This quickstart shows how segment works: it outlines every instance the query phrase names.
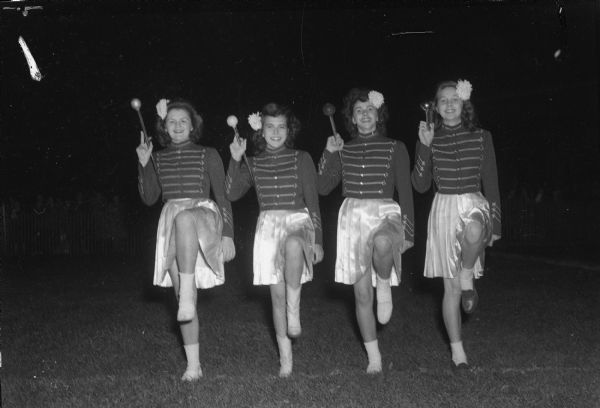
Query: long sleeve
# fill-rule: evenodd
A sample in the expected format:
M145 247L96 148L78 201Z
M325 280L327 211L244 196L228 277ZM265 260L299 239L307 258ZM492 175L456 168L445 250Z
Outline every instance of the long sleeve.
M318 194L317 189L317 175L312 157L308 153L303 152L300 163L300 169L299 169L303 192L304 200L310 214L315 230L315 238L316 244L323 245L323 238Z
M150 160L144 167L138 162L138 190L141 198L144 203L149 206L157 202L162 190L159 182L157 172L154 166L154 161Z
M230 201L226 198L224 189L225 175L222 161L218 153L215 149L209 148L207 151L207 163L208 173L210 180L211 189L218 207L220 209L223 220L223 236L225 236L233 238L233 221L232 210Z
M317 187L319 195L327 195L339 184L342 178L342 166L340 154L336 152L332 153L325 149L319 162L319 166L317 182Z
M393 162L395 186L398 192L399 202L402 214L402 219L405 235L405 240L411 242L405 246L406 250L414 245L414 213L413 198L410 177L410 162L407 150L403 143L398 143L398 148L395 150Z
M481 173L483 192L490 205L490 212L493 223L493 234L501 237L501 210L499 189L495 153L491 134L486 131L483 136L484 154L484 158L482 166L482 173Z
M236 201L245 195L252 185L252 179L248 167L241 160L237 161L231 157L225 181L225 193L227 198L231 201Z
M430 188L432 179L432 152L431 147L427 147L419 141L417 142L414 167L411 176L412 184L419 193L425 193Z

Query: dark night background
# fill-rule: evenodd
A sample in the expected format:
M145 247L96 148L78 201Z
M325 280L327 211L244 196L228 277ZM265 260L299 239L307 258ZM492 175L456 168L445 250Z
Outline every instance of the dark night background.
M599 396L598 299L600 283L600 116L599 112L600 0L484 0L272 1L38 0L13 2L0 0L0 302L2 318L2 405L7 406L351 406L569 407L591 406ZM334 283L337 214L342 200L339 189L321 200L325 257L315 268L314 281L302 291L303 338L294 346L295 376L292 381L273 381L277 359L268 287L252 285L252 245L258 206L252 193L234 204L236 258L226 265L227 284L198 295L201 354L206 379L191 388L178 384L184 356L175 322L176 301L170 289L151 286L159 204L147 208L137 195L137 147L141 125L129 101L139 97L147 129L154 134L155 104L160 98L186 97L203 113L206 145L216 147L227 167L232 133L225 118L235 113L243 136L251 132L245 117L272 100L291 105L304 126L297 143L317 161L332 130L321 108L330 101L340 110L343 96L354 86L368 86L382 92L390 112L389 135L405 143L413 161L418 122L424 117L419 104L432 98L438 81L468 79L474 86L472 98L483 126L493 134L502 202L502 239L486 252L486 278L476 283L482 299L476 315L464 318L465 337L472 369L464 376L451 371L440 305L444 290L441 280L423 278L427 219L433 193L415 194L415 247L402 256L402 285L394 290L394 322L379 330L385 360L384 375L365 379L361 337L355 322L353 288ZM17 37L24 37L44 77L40 82L32 80ZM43 7L22 14L23 7Z
M135 148L139 139L140 122L130 106L131 97L141 98L144 119L151 133L154 127L154 103L160 98L183 97L192 101L205 118L205 144L218 148L227 166L232 133L224 121L228 114L237 114L242 132L249 132L245 117L271 100L291 104L304 126L298 146L309 151L317 161L330 133L329 122L320 110L325 102L333 102L339 110L343 96L351 86L367 85L383 92L390 111L389 135L404 142L413 156L417 124L423 115L418 104L431 97L439 80L466 78L474 84L473 100L483 126L493 133L503 197L518 184L534 192L541 186L578 200L597 200L600 194L597 160L599 151L598 78L598 1L356 2L219 2L2 2L1 26L1 149L2 195L18 197L25 202L37 194L69 197L79 191L119 194L133 207L138 206ZM41 83L31 80L24 57L16 40L22 34L44 75ZM8 8L18 4L43 5L44 10L31 10L27 16ZM433 31L425 34L401 34L412 31Z

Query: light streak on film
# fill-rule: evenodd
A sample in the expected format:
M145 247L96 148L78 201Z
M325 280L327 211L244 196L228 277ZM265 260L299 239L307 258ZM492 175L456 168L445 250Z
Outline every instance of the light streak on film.
M31 78L36 81L41 81L42 75L25 41L22 36L19 36L18 41L22 49L28 64L30 72Z

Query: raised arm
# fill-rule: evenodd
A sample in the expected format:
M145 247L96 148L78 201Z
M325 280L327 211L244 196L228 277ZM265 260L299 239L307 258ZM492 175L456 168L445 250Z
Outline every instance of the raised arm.
M495 153L492 137L490 133L486 131L484 134L483 145L484 143L484 159L482 167L482 180L483 192L490 205L490 211L493 223L493 233L495 239L499 239L501 235L501 209L499 189Z
M154 165L156 158L153 159L153 146L151 142L147 144L144 139L144 134L140 133L140 145L135 149L138 156L138 191L143 202L147 205L152 205L157 201L161 194L161 188L156 169Z
M324 151L318 165L317 188L319 195L327 195L338 185L342 178L342 167L340 155L338 152L332 153L325 149Z
M222 161L216 149L210 148L207 151L207 167L212 191L216 202L220 210L223 220L223 236L233 238L233 221L232 210L230 201L226 198L225 191L225 176Z
M138 163L138 189L141 199L146 205L151 206L157 202L161 194L161 188L153 162L149 162L145 167Z
M327 195L338 185L342 178L341 150L343 150L344 142L340 135L336 133L335 135L328 137L326 147L319 162L317 185L318 194Z
M242 158L245 158L246 145L247 140L236 136L230 145L231 158L229 164L225 185L225 192L228 199L232 201L235 201L241 198L249 189L253 182L250 170L245 163L242 163ZM245 160L247 164L249 162Z
M236 201L245 195L252 185L252 179L248 167L240 160L236 160L232 157L229 162L229 165L225 181L225 193L227 198L231 201Z
M322 227L317 186L317 175L313 161L310 155L306 152L302 152L302 155L300 163L300 175L305 203L307 207L315 229L315 238L316 244L322 245L323 241Z
M393 162L395 186L398 192L399 202L402 213L402 219L404 230L406 243L404 247L404 251L414 245L414 213L413 198L410 177L410 162L406 147L403 143L399 142L398 147L394 152Z
M417 141L414 166L411 175L412 184L416 191L420 193L424 193L430 188L432 180L432 152L430 147L423 144L419 141Z
M427 191L431 186L432 174L432 154L431 145L434 135L434 130L431 124L421 121L419 125L419 129L418 133L419 139L417 142L414 167L411 176L412 183L414 187L418 192L423 193Z

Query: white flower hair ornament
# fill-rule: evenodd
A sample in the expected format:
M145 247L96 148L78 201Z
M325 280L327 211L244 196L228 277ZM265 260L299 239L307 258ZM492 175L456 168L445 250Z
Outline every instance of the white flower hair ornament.
M252 129L256 131L261 129L262 127L262 120L261 116L259 112L255 112L257 113L253 113L248 116L248 122Z
M167 106L170 100L166 99L160 99L156 106L157 115L163 120L166 118L167 114Z
M368 100L378 109L383 105L384 101L384 99L383 94L377 91L373 90L371 90L368 94Z
M469 100L473 89L472 84L467 80L458 80L457 83L456 90L458 95L460 99L464 101Z

